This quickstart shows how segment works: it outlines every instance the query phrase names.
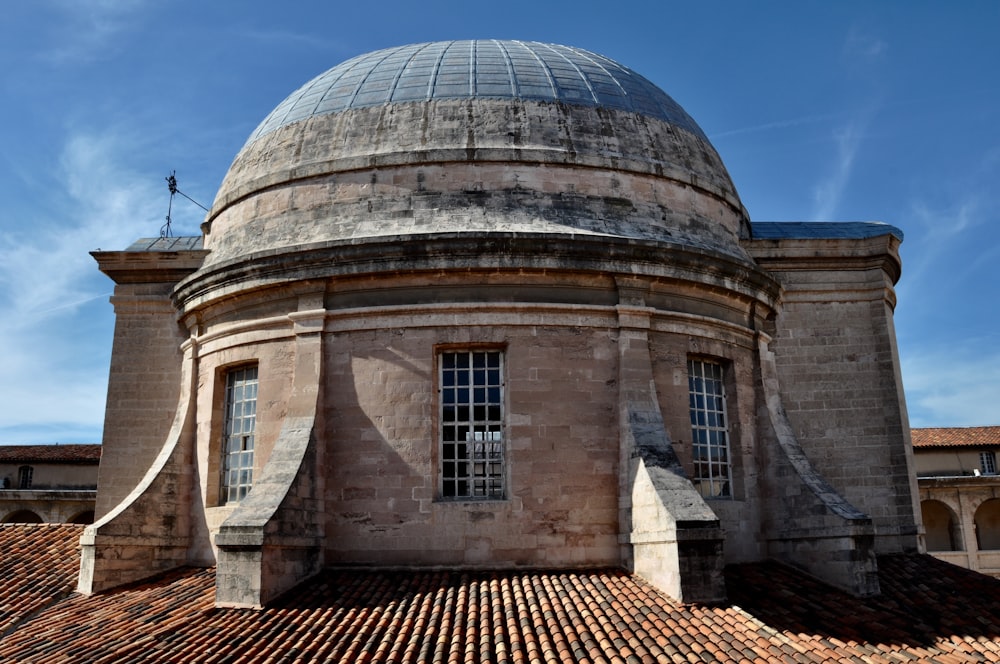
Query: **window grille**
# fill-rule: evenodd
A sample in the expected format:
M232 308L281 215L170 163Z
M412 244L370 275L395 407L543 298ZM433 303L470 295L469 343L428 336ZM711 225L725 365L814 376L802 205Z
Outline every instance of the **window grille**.
M704 497L732 497L732 473L722 365L708 360L688 359L689 392L689 406L692 431L693 482Z
M258 384L258 367L254 365L235 369L226 373L226 382L221 497L223 503L240 502L252 487L253 475L254 440Z
M502 389L502 353L498 351L443 352L439 357L440 421L440 460L441 490L443 498L470 499L501 499L505 497Z
M995 453L992 451L980 452L980 465L982 474L987 475L996 475L996 460Z
M33 481L33 467L25 465L18 468L18 487L22 490L30 489Z

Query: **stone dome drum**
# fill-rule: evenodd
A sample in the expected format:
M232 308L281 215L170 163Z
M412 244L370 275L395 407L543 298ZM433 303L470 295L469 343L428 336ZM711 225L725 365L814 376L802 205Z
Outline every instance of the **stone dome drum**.
M333 243L355 243L401 236L432 236L500 233L597 236L687 246L744 259L738 238L746 236L747 216L720 158L698 125L674 100L647 79L608 58L577 48L532 42L479 40L424 43L387 49L353 58L314 78L284 100L251 134L226 176L203 228L209 265L243 260L261 252L286 252Z

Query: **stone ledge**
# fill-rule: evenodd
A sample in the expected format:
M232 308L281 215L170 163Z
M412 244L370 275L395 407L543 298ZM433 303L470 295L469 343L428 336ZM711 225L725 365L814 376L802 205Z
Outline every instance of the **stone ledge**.
M96 500L97 489L27 489L29 490L0 490L0 501L28 501L39 500L62 501Z

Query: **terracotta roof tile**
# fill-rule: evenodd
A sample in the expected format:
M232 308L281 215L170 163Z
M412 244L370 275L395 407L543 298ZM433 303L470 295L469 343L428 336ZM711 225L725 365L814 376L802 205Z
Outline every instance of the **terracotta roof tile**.
M911 429L911 438L914 447L924 448L933 447L1000 447L1000 426L984 426L982 427L921 428Z
M179 569L146 582L91 597L70 593L76 578L78 526L15 526L0 527L0 545L5 555L1 604L17 597L17 610L6 612L0 636L0 651L12 661L49 662L506 662L758 662L939 662L996 661L1000 650L1000 581L920 555L883 556L879 560L881 597L856 599L777 562L731 566L726 570L730 603L718 605L684 605L671 601L637 577L618 569L483 572L327 570L260 611L214 608L214 569Z
M0 634L4 633L24 618L49 603L69 595L75 589L75 579L79 563L76 547L84 526L68 524L0 524Z
M0 463L70 463L97 464L101 457L101 444L57 444L55 445L0 445Z

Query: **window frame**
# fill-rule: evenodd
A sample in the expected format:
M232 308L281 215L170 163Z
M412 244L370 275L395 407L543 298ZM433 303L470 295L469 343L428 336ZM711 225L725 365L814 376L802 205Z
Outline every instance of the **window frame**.
M994 451L990 450L985 451L980 451L980 467L982 475L987 475L992 476L997 474L996 456Z
M225 367L220 370L221 404L221 428L219 434L219 505L235 505L242 501L253 487L255 455L257 403L259 396L259 363L253 362ZM236 432L232 427L238 422L234 419L237 403L240 407L239 419L240 429ZM239 449L233 449L233 436L240 436ZM251 388L252 395L247 399L245 390ZM245 404L252 404L248 416ZM251 370L253 374L252 380L245 377ZM232 401L237 392L240 396L239 401ZM236 466L230 465L234 457L237 461Z
M437 494L439 500L447 502L477 502L506 500L509 495L509 456L506 417L506 347L493 345L446 345L435 348L437 407L438 420L435 445ZM482 357L484 366L476 367L477 356ZM482 380L476 380L478 371L483 371ZM483 438L476 440L476 433L484 434ZM462 399L462 390L467 391L467 398ZM462 408L467 409L467 416L462 416ZM463 357L468 364L462 367ZM463 382L462 372L467 374ZM450 406L455 412L448 413Z
M735 500L733 444L729 412L730 405L729 386L730 362L716 358L701 356L688 356L686 365L688 380L688 411L691 430L691 481L704 499ZM713 367L712 375L706 375L707 367Z
M29 465L21 465L18 469L18 490L30 490L33 483L33 466Z

